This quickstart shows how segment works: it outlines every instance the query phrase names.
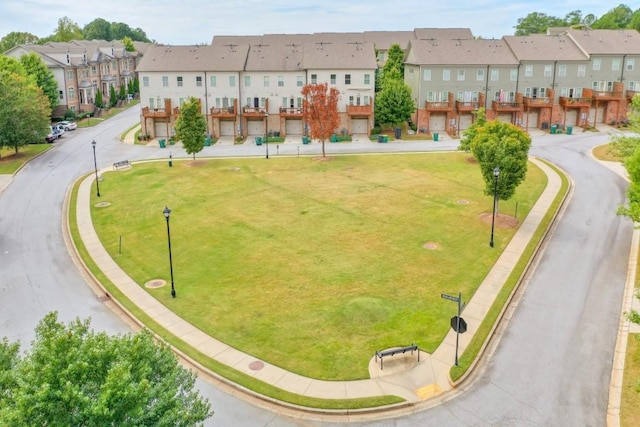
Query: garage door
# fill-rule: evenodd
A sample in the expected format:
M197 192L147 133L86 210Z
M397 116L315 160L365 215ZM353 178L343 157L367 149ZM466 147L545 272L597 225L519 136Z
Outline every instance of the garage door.
M538 118L539 116L538 111L531 111L527 114L526 112L522 120L522 125L523 127L527 127L529 129L535 129L538 125Z
M234 121L230 120L223 120L221 121L220 122L220 130L221 136L234 136Z
M509 114L499 114L498 117L497 117L500 122L511 123L512 123L512 121L513 117L511 113L507 113Z
M578 113L578 109L568 109L567 113L566 111L565 125L570 126L575 126L579 123L577 121Z
M303 129L302 120L295 120L287 119L285 125L286 136L287 135L303 135Z
M251 120L247 122L248 131L248 135L251 136L264 136L266 130L264 121L260 120Z
M596 114L596 124L600 124L604 123L605 111L606 107L604 107L598 106Z
M166 122L155 122L154 125L154 129L156 138L165 138L169 136L169 134L170 128Z
M472 125L473 120L473 116L470 114L461 114L459 117L459 132L462 132L467 129Z
M368 119L364 118L366 119L352 119L351 122L351 133L354 134L367 134L367 127Z
M433 132L434 131L445 131L446 125L446 115L441 114L437 115L436 115L431 114L429 118L429 130Z

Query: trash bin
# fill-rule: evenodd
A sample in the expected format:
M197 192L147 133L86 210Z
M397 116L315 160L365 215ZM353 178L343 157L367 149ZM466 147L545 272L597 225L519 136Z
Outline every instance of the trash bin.
M439 140L439 133L435 132L433 134L433 141L436 142Z
M212 139L211 137L207 137L206 139L205 137L205 146L207 146L207 147L211 145Z
M384 138L383 135L378 135L377 137L377 141L378 143L382 143L384 142Z
M307 136L303 136L302 139L303 144L309 144L310 142L310 138Z
M566 129L566 133L567 135L571 135L572 133L572 128L574 127L570 126L567 126Z
M387 143L388 141L388 137L387 135L383 135L383 143Z
M330 140L332 142L336 142L338 141L337 136L336 134L332 134Z
M401 128L395 128L394 131L394 135L396 139L400 139L401 137Z
M256 137L255 140L256 145L262 145L262 137Z
M551 125L550 129L550 133L552 134L556 134L557 132L557 125Z
M160 138L159 143L160 148L165 148L166 146L166 141L165 139L161 139Z

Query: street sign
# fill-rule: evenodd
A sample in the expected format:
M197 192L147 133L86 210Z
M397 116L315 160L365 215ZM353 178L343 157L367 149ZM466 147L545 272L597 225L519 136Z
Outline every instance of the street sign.
M455 296L450 295L442 293L441 296L444 299L450 300L455 302L459 302L459 298Z
M458 333L465 333L467 330L467 326L466 322L462 317L458 318L458 316L455 316L451 318L451 325L452 329Z

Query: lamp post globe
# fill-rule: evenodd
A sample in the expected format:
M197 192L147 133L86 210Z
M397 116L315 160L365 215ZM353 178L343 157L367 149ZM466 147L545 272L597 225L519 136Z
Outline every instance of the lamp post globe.
M493 171L494 183L494 195L493 206L492 223L491 232L490 247L494 247L494 233L496 213L497 208L498 194L497 192L498 188L498 179L500 174L500 170L497 166Z
M170 229L170 225L169 223L171 210L166 205L163 211L163 214L166 220L167 228L168 243L169 255L170 273L171 281L171 295L174 299L176 297L176 293L175 289L173 272L172 261L171 238Z
M96 182L97 197L100 197L99 182L97 168L96 149L96 142L94 139L91 144L93 148L94 167Z

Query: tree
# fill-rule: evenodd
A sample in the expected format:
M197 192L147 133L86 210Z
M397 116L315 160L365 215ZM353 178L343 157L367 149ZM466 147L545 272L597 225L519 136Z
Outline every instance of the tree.
M43 95L42 91L35 83L33 77L27 77L25 72L16 73L7 69L0 69L0 147L13 148L17 154L19 148L31 143L41 143L50 132L49 123L51 112L48 99Z
M500 177L497 188L497 198L503 200L509 200L513 195L518 185L525 179L527 170L528 152L531 145L531 138L527 133L512 124L496 120L492 120L485 123L475 129L475 134L470 142L471 151L478 162L486 185L485 194L494 196L495 184L493 172L497 166L500 170Z
M97 18L92 21L84 26L82 30L83 35L84 39L89 40L104 40L108 41L112 40L111 33L111 24L107 21L101 18Z
M640 96L634 96L631 103L628 115L630 123L631 132L625 135L616 135L612 136L612 152L616 155L623 157L623 164L627 171L630 179L630 184L627 190L628 206L620 206L617 213L631 218L635 222L640 222L640 137L638 137L640 129Z
M131 37L124 37L122 40L122 42L127 52L133 52L136 50L132 40Z
M115 89L113 85L110 85L109 98L109 105L110 107L114 107L116 105L117 101L117 95Z
M58 25L53 35L52 35L44 40L46 41L63 42L67 42L75 40L80 40L85 39L80 28L77 23L76 23L66 16L58 20Z
M95 103L96 107L101 108L103 107L103 98L102 93L100 89L97 89L95 99Z
M325 148L325 141L331 137L331 136L339 126L340 120L338 110L339 91L334 87L329 87L326 82L321 84L308 84L304 86L301 92L303 96L303 116L305 121L309 126L309 133L312 138L320 140L322 145L322 157L326 157Z
M34 52L29 53L21 56L19 60L28 75L33 76L37 84L42 90L49 100L50 107L53 112L59 101L58 90L58 85L54 74L46 65L39 55Z
M21 44L36 44L40 41L39 37L27 32L10 32L1 39L0 40L0 54L5 52L14 47Z
M121 100L125 100L126 98L126 91L125 86L124 84L120 86L120 88L118 98Z
M192 154L195 161L195 154L200 152L204 147L205 134L207 129L206 119L201 112L201 104L199 99L192 97L180 107L180 114L175 124L176 138L182 142L187 154Z
M620 4L603 15L592 24L592 28L597 29L624 29L629 27L633 12L629 7L623 4Z
M394 79L385 80L382 91L376 95L375 110L376 121L381 124L388 124L397 125L410 119L415 107L413 100L411 96L411 91L410 87L400 80Z
M77 319L66 325L59 322L55 312L44 317L36 328L36 338L23 358L19 355L15 344L9 344L6 339L0 342L0 385L4 386L0 395L0 424L16 426L47 425L90 426L143 425L166 426L191 426L202 422L211 416L210 403L194 392L195 374L180 365L169 346L160 340L157 344L148 329L136 334L112 336L90 330L90 321Z
M392 44L387 52L387 60L384 65L382 75L383 81L382 85L384 88L384 82L388 79L397 79L404 80L404 52L399 44Z
M458 149L462 151L469 152L471 151L471 143L477 135L479 129L483 127L487 123L486 116L486 110L482 107L477 110L475 114L475 119L470 127L465 131Z
M524 18L519 18L515 27L515 35L520 35L539 34L546 33L547 28L552 27L558 27L567 26L567 22L559 18L548 15L544 13L532 12Z

